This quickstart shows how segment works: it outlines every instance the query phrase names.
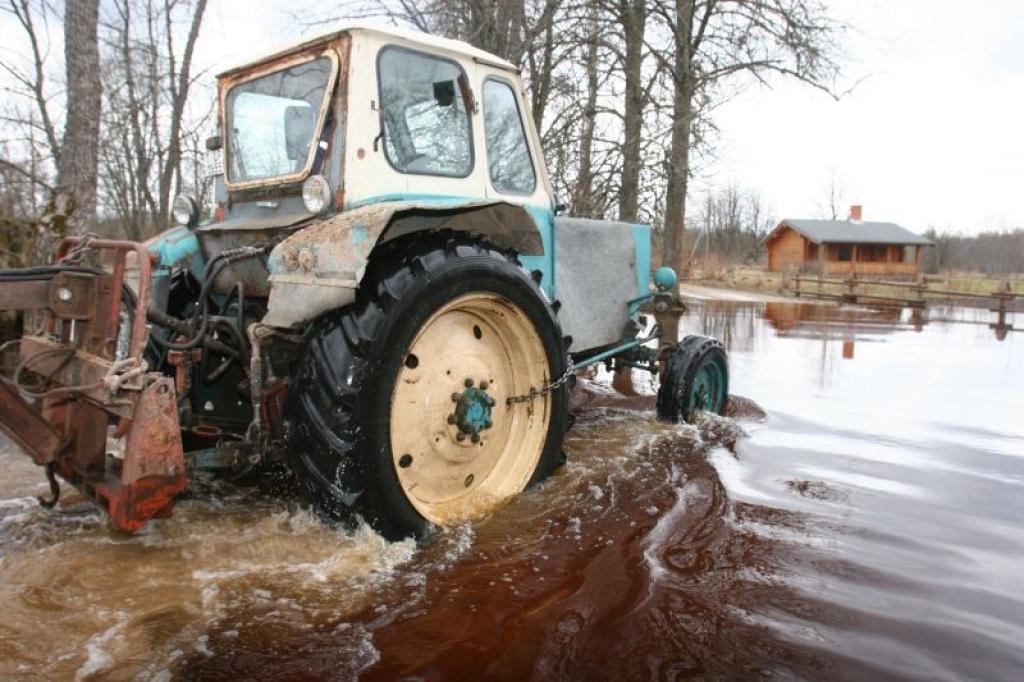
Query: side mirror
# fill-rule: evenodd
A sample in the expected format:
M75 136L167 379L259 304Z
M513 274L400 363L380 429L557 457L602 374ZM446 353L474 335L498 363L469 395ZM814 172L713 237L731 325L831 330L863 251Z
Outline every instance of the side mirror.
M222 139L220 135L215 135L207 138L205 142L206 149L209 151L219 151L222 147Z

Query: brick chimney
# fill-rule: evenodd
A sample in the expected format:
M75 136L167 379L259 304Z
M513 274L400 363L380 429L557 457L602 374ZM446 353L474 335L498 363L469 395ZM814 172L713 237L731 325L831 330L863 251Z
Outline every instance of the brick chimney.
M851 205L849 212L848 220L853 221L862 221L862 205Z

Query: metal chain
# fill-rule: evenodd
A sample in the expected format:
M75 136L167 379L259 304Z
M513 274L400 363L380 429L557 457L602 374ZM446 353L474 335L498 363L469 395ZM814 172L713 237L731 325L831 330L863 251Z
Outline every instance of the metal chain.
M78 243L71 247L65 255L60 261L61 264L77 265L80 264L84 256L92 250L90 242L101 237L93 232L88 232L83 235Z
M575 366L571 356L567 356L567 367L564 373L556 380L539 389L531 388L528 394L507 397L506 402L509 405L518 403L531 402L537 398L545 396L556 390L569 381L575 371Z

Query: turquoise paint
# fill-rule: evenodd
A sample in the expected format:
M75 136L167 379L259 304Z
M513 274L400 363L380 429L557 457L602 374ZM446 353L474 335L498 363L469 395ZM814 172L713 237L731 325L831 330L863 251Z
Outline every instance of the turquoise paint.
M552 299L556 296L555 285L554 252L554 213L550 208L526 205L526 209L537 225L541 236L544 255L540 256L533 256L521 255L520 260L525 268L529 270L539 270L544 274L540 285L547 295Z
M670 291L674 293L676 288L678 279L675 272L671 267L663 266L657 269L654 274L654 285L661 291Z
M724 391L725 380L724 382L725 370L721 365L717 358L702 365L696 372L692 382L690 397L690 404L693 409L719 413L724 405L725 398Z
M204 273L204 263L196 235L185 227L176 227L161 233L147 243L147 248L150 253L155 255L156 259L154 270L155 275L166 275L175 269L188 268L199 281L203 281Z
M460 396L455 411L455 420L460 430L465 433L476 434L492 426L492 409L496 401L483 389L472 387L467 387Z
M647 343L660 338L659 336L651 336L642 338L635 338L592 356L587 357L574 362L575 369L581 369L585 367L615 356L626 351L639 347Z
M632 224L631 227L636 250L637 290L638 295L648 294L649 288L652 257L651 256L651 229L649 225Z

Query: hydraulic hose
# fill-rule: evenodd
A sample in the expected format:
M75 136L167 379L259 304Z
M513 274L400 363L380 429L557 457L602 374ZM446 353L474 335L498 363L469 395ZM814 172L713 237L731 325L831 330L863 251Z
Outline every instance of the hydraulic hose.
M246 247L222 252L213 258L208 266L207 275L200 290L197 303L198 307L191 320L191 338L183 342L174 342L166 341L155 336L150 337L158 345L169 350L184 351L193 349L202 344L207 332L209 319L209 307L208 296L213 283L222 270L234 261L257 256L265 253L266 248Z

